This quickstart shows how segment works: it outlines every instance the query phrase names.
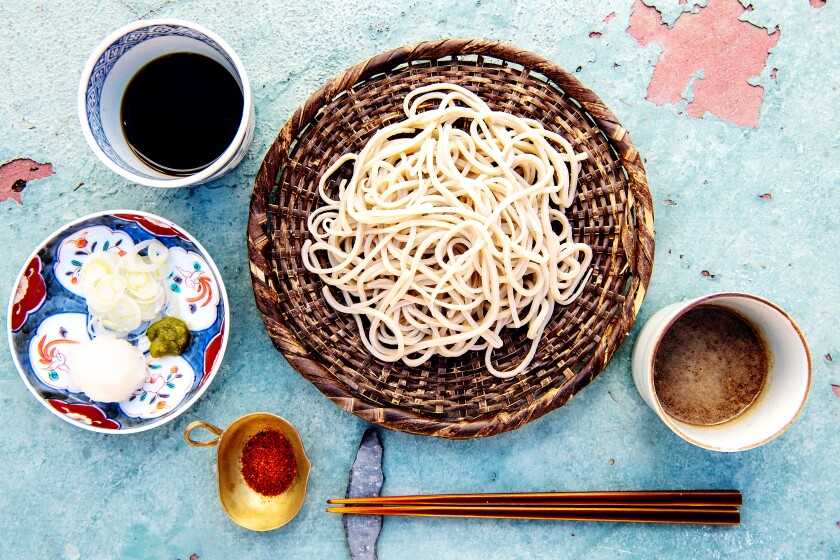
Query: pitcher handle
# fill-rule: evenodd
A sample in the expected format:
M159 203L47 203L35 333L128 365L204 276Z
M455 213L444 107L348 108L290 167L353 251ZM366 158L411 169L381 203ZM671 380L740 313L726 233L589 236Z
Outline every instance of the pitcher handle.
M184 432L184 439L189 445L199 447L205 447L217 445L222 434L223 430L216 426L206 422L198 420L193 422L188 425ZM199 441L191 438L191 433L197 428L203 428L216 435L216 437L207 441Z

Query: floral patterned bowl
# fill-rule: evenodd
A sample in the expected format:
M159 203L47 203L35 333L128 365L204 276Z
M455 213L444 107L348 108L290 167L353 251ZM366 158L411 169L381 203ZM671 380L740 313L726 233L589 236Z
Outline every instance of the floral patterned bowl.
M8 311L8 330L11 353L23 381L36 398L54 414L73 425L96 432L123 434L147 430L170 421L189 408L206 390L220 366L228 340L229 306L221 275L207 252L193 237L166 219L140 211L114 210L87 215L64 226L41 243L29 258L15 282ZM170 301L191 331L190 343L184 355L152 358L148 355L149 340L143 335L133 341L147 356L147 376L144 385L125 400L118 403L93 402L72 383L66 361L68 347L89 340L87 306L78 277L83 263L94 253L108 251L121 254L138 243L153 237L170 249L168 259L172 272L169 278Z

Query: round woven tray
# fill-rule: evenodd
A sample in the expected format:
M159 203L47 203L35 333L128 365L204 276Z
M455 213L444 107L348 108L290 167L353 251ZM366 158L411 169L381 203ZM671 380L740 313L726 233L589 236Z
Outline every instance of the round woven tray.
M641 158L613 113L572 75L539 56L505 44L471 40L439 40L396 49L356 65L322 87L293 114L268 151L255 182L248 225L249 260L257 305L274 345L300 373L342 409L385 428L455 439L489 436L517 428L565 403L601 371L631 328L649 282L654 252L652 203ZM342 154L359 151L378 128L404 118L401 105L406 94L416 87L443 81L460 84L483 98L494 109L539 120L549 129L564 135L577 150L590 154L582 168L576 202L567 212L576 239L593 247L593 275L581 296L568 307L558 306L528 370L512 379L499 379L486 372L481 351L457 358L436 358L416 368L378 361L363 348L354 317L333 311L322 297L323 283L303 267L299 250L308 236L307 217L321 203L317 191L319 176ZM501 371L519 364L531 345L522 331L506 331L504 348L494 353L494 362ZM329 187L335 192L341 174L337 173Z

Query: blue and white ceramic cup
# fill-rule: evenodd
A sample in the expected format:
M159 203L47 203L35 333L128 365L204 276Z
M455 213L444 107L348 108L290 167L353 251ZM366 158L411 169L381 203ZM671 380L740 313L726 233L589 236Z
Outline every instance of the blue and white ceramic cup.
M250 84L243 64L231 47L220 37L202 26L186 21L169 19L135 21L117 30L104 39L91 55L83 71L79 88L78 109L83 133L94 152L110 169L129 180L149 186L170 188L201 184L221 177L241 162L253 137L255 118ZM124 136L121 120L121 105L123 94L131 78L147 63L162 56L177 52L189 52L205 55L223 65L239 83L243 94L243 112L239 127L233 141L217 160L197 173L187 176L170 176L151 168L133 153Z

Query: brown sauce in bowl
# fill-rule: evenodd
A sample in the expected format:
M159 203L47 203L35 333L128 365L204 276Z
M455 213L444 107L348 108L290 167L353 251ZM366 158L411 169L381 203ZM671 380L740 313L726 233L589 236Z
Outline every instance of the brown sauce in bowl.
M744 318L735 312L723 307L714 305L702 305L691 309L678 318L664 335L656 352L654 366L654 385L657 397L665 412L680 421L700 425L712 425L724 423L739 416L756 400L764 385L768 374L770 361L766 345L754 327Z

